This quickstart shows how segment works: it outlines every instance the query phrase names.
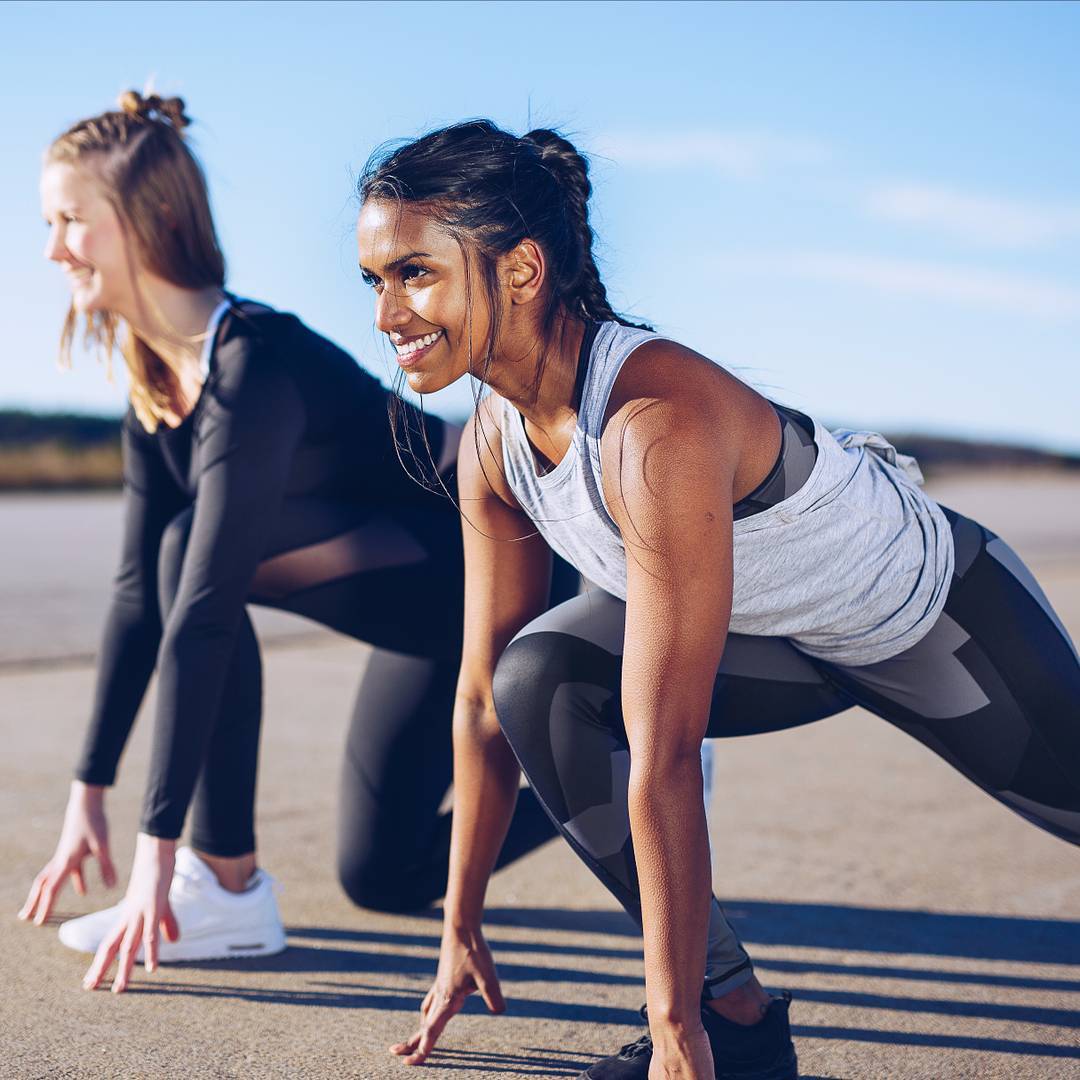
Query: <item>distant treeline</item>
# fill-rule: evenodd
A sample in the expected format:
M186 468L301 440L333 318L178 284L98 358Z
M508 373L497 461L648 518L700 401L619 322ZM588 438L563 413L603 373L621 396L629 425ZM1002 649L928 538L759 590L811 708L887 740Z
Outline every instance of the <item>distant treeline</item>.
M120 419L76 414L52 414L0 410L0 490L67 490L119 488L121 482ZM916 456L926 476L948 468L1032 467L1080 469L1080 455L1048 452L1016 445L945 438L916 434L898 434L889 437L900 451Z
M43 414L26 411L0 411L0 490L82 490L119 488L121 482L120 419L74 414Z
M912 455L917 459L925 475L947 468L970 467L1034 467L1072 469L1080 469L1080 455L1046 451L1012 444L964 440L917 434L887 435L900 452Z

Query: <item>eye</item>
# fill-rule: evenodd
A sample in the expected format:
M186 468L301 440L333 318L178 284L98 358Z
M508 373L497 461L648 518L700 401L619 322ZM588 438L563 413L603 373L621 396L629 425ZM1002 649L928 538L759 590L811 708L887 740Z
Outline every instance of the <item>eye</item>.
M402 281L406 285L411 281L419 279L425 276L429 273L428 269L417 264L406 264L401 269L400 273Z
M76 223L80 220L75 214L70 213L66 213L62 215L62 218L67 224Z
M361 278L364 284L378 291L382 285L381 279L367 271L361 271Z

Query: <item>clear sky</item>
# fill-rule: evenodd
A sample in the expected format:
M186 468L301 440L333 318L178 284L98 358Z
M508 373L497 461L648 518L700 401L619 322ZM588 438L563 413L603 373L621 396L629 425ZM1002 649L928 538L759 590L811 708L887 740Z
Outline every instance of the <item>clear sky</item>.
M234 291L297 312L386 380L392 361L372 327L372 307L355 267L353 180L373 146L461 118L484 115L521 132L528 123L558 126L594 156L594 211L605 277L617 305L729 366L773 396L837 424L985 436L1080 452L1080 5L1075 3L829 4L575 3L7 3L0 6L0 92L4 105L3 167L0 171L0 281L7 313L0 405L119 413L124 395L85 357L71 374L57 373L53 356L67 297L61 275L40 257L46 236L36 195L40 152L69 123L112 106L119 91L154 79L159 93L180 93L196 123L189 131L207 170ZM430 402L435 411L461 413L468 398L459 391Z

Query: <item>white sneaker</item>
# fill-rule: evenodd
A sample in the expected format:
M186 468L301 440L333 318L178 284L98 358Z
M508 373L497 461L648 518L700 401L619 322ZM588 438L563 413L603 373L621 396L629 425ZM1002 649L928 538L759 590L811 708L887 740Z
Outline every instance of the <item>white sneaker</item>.
M286 939L275 896L277 881L264 871L258 869L244 893L232 893L221 887L213 871L188 846L177 849L174 874L169 893L170 904L180 929L180 940L171 943L159 934L158 958L161 963L273 955L285 949ZM64 945L81 952L94 953L120 917L121 905L115 906L65 922L59 927L59 939ZM143 951L141 945L135 959L142 963Z

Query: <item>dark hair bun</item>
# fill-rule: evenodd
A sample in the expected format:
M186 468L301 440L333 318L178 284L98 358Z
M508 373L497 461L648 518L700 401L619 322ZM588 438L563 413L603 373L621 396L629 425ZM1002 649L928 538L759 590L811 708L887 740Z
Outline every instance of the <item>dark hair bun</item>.
M179 133L192 122L185 112L185 102L179 97L163 98L155 94L144 96L136 90L128 90L121 95L118 102L120 110L127 114L147 121L167 123Z
M590 186L588 180L588 162L571 142L553 130L541 128L528 132L522 139L539 149L542 162L562 184L570 186L587 200L590 192Z

